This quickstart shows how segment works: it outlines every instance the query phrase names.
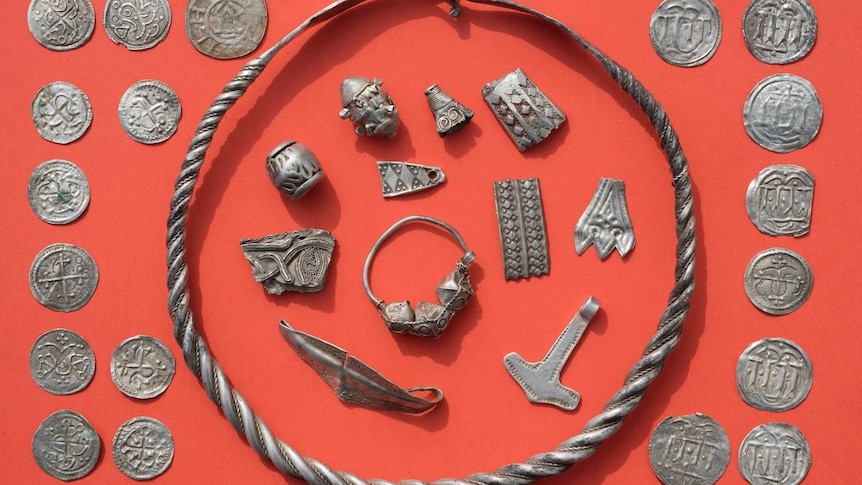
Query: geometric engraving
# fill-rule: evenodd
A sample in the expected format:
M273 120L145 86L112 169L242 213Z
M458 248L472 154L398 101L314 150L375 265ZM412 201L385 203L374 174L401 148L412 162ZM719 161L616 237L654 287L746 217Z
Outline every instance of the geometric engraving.
M33 380L44 390L55 395L68 395L79 391L85 388L93 378L95 369L95 358L91 347L81 336L74 332L63 329L54 329L44 334L38 338L31 349L30 356L30 369Z
M307 229L270 235L255 239L246 239L239 241L242 251L252 268L254 280L263 285L268 293L278 295L286 291L292 291L305 293L318 292L324 289L328 270L335 244L335 237L327 231L319 229Z
M787 64L803 58L813 47L817 33L817 19L814 11L808 0L754 0L745 10L743 21L743 34L747 47L754 57L763 62L771 64Z
M30 271L30 288L33 295L41 304L56 311L68 312L77 310L85 305L94 294L98 281L98 270L92 257L84 249L68 244L57 243L49 246L42 250L35 258Z
M794 165L773 165L762 170L749 186L746 195L746 206L750 219L761 232L770 236L784 235L801 236L809 232L814 186L814 177L804 168Z
M650 37L656 53L668 63L683 67L691 67L700 65L708 61L715 53L721 39L721 21L718 10L710 0L664 0L653 14L650 24Z
M105 28L112 41L134 51L148 49L155 46L166 38L171 24L171 10L167 0L109 0L106 4L103 19Z
M151 80L143 80L135 83L127 89L121 98L118 109L118 114L122 128L133 140L146 144L155 144L163 142L170 138L177 129L181 114L180 102L176 93L171 87L159 81Z
M746 293L753 304L762 311L775 315L782 315L790 313L800 307L809 297L813 284L813 276L810 268L806 261L798 253L782 248L772 248L763 251L754 256L747 267L744 278L744 285Z
M139 399L150 399L162 394L167 388L175 374L176 366L173 356L168 348L160 341L152 337L140 335L123 341L113 352L111 360L111 378L119 390L128 396Z
M654 430L649 442L649 459L654 472L661 482L667 485L685 484L690 485L712 485L722 476L730 460L730 442L723 428L709 416L698 414L666 418Z
M171 464L174 452L174 443L171 433L165 425L156 419L144 416L133 418L120 426L113 439L112 446L112 453L114 461L118 469L130 478L137 480L146 480L154 478L164 472Z
M70 410L61 410L47 417L39 426L33 438L32 449L34 457L38 465L48 474L60 480L69 481L81 478L90 473L97 464L100 452L100 439L94 428L82 415Z
M32 0L28 12L28 20L29 28L35 39L46 48L56 51L67 51L81 46L90 39L95 27L95 12L92 3L88 0L72 0L60 2L53 0Z
M383 197L392 197L424 190L445 182L445 175L440 167L435 167L396 161L377 161Z
M811 464L811 451L807 441L799 429L789 424L783 423L768 423L756 427L746 436L740 446L738 460L740 471L744 478L753 485L797 485L802 482L807 474Z
M536 177L522 180L509 180L494 182L496 210L503 254L504 270L506 280L525 278L549 274L549 259L547 241L539 182Z
M91 124L93 114L89 99L85 93L75 86L69 83L59 81L43 86L35 95L31 104L31 116L37 131L41 137L51 142L61 144L68 144L82 137Z
M634 248L635 240L632 225L627 209L624 182L620 180L601 178L599 185L588 207L577 222L575 232L575 244L577 254L581 254L593 243L602 260L606 259L615 247L623 258Z
M806 398L812 386L812 364L805 352L794 342L780 338L767 338L753 343L740 355L736 369L737 387L741 396L746 403L760 410L780 412L795 408Z
M814 139L818 132L821 124L823 113L821 102L812 84L803 78L790 74L776 74L763 79L752 89L744 105L743 118L746 131L750 138L765 149L779 153L787 153L807 145Z
M266 29L268 18L265 0L190 0L187 5L186 14L186 33L193 46L201 53L217 59L231 59L244 56L256 49L262 40Z

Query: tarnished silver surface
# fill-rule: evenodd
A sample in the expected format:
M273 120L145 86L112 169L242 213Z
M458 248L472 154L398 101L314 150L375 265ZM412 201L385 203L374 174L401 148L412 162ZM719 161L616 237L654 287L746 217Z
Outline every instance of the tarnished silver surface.
M741 474L751 485L797 485L805 479L812 461L811 451L807 441L799 429L787 423L774 422L757 426L744 438L739 448L738 461Z
M393 197L425 190L444 183L446 178L442 168L409 163L400 161L377 161L383 197Z
M68 312L78 310L88 302L95 292L98 282L99 273L95 262L88 252L81 248L70 244L59 243L48 246L38 253L31 266L29 277L30 288L33 295L39 303L55 311Z
M538 178L530 178L521 180L507 180L494 182L495 204L503 256L504 273L507 280L525 278L549 274L549 258L543 210Z
M718 8L709 0L664 0L653 13L650 23L650 39L657 54L668 63L683 67L694 67L705 63L716 53L722 34L722 25Z
M561 384L560 375L562 369L584 332L589 322L599 309L600 302L591 296L585 302L554 343L542 360L537 362L529 362L514 352L507 354L503 360L508 372L519 385L531 402L538 403L550 404L566 410L574 410L580 402L580 394L576 391Z
M520 67L498 79L487 84L482 91L482 95L496 117L518 148L523 151L543 141L566 120L566 116L532 81Z
M649 441L649 458L652 469L661 482L666 485L711 485L717 482L726 470L730 460L730 443L726 432L713 418L700 413L666 418L654 429Z
M772 165L761 170L756 178L749 184L746 194L746 206L749 218L762 233L773 236L786 235L798 237L809 233L815 179L812 174L802 167L795 165Z
M128 396L138 399L150 399L158 396L166 390L175 373L176 365L173 355L167 347L159 340L150 336L138 335L122 342L114 351L111 358L111 376L114 383L120 391Z
M396 136L400 122L398 110L388 93L382 88L383 80L358 77L348 77L342 83L340 89L342 108L339 113L340 118L345 119L349 118L353 123L356 134L362 136L378 136L391 138Z
M746 293L753 304L762 311L775 315L782 315L787 314L799 308L808 298L813 286L813 275L809 266L802 256L795 252L782 248L772 248L763 251L754 256L747 267L744 277L744 284Z
M167 0L107 0L103 16L103 23L109 37L112 41L134 51L148 49L154 47L166 38L171 25L171 9Z
M59 395L68 395L83 390L91 381L95 372L95 358L92 348L78 333L65 329L54 329L43 334L36 340L31 349L29 359L31 377L40 388L52 394Z
M37 131L41 137L51 142L61 144L68 144L82 137L89 127L91 123L93 115L89 99L86 94L77 87L67 82L57 81L44 86L37 92L31 104L31 116Z
M72 481L83 477L89 474L97 464L100 452L100 439L92 425L79 413L69 410L60 410L47 417L40 425L35 432L32 443L32 449L35 460L41 469L54 478L65 481Z
M736 368L736 376L737 388L743 400L750 405L760 410L778 412L795 408L806 398L812 386L813 370L810 358L795 342L782 338L767 338L755 342L748 346L740 356Z
M754 57L761 61L771 64L786 64L799 60L807 55L815 43L818 25L815 13L810 3L806 0L753 0L746 9L743 18L743 34L747 47Z
M205 55L218 59L230 59L242 57L254 51L262 41L266 30L268 19L267 9L265 0L188 0L185 19L187 37L195 48Z
M115 434L112 443L112 454L114 463L121 472L130 478L137 480L148 480L159 476L170 467L174 453L174 440L168 428L161 422L153 418L141 416L130 419L121 425Z
M263 285L269 294L280 294L286 291L306 293L323 291L335 243L335 237L327 231L319 229L306 229L270 235L255 239L244 239L240 241L240 246L246 258L251 265L254 279Z
M819 131L823 115L821 102L812 84L801 77L791 74L777 74L768 77L759 82L749 94L744 106L743 118L746 131L752 140L767 150L779 153L790 152L808 145L816 136Z
M469 124L474 114L472 110L454 100L449 94L439 88L438 84L435 84L426 89L425 93L430 110L435 117L436 131L441 138L456 132Z
M418 387L407 389L402 388L342 349L330 343L306 333L294 329L286 321L281 321L279 328L282 335L300 358L316 371L320 376L333 390L338 398L344 402L358 404L368 408L386 411L397 411L413 414L419 414L432 410L443 398L442 391L434 387ZM420 395L430 393L432 399L425 399Z
M120 99L118 110L118 114L121 126L128 136L134 140L146 144L158 144L167 140L176 132L181 115L181 106L178 96L171 87L162 82L154 80L141 80L129 87Z
M90 199L90 189L87 178L81 169L73 163L68 161L55 159L44 162L35 168L28 183L28 199L33 212L42 220L51 224L67 224L81 216L88 206Z
M48 0L31 0L28 11L28 20L29 30L37 41L46 48L57 51L65 51L74 49L83 45L91 38L95 25L95 10L90 0L68 0L64 1Z
M579 219L575 228L575 245L577 254L581 254L593 243L602 261L606 259L615 247L623 258L635 247L635 238L631 221L628 215L625 193L625 186L623 181L614 179L602 178L593 197L585 211Z
M324 175L319 161L310 149L298 142L290 140L283 143L274 148L267 157L265 164L269 177L274 186L284 194L295 200L300 198L320 181Z

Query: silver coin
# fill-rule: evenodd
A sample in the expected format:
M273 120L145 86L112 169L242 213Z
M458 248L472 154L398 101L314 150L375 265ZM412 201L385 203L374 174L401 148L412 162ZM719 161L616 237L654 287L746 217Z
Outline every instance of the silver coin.
M163 82L152 80L143 80L135 83L125 92L120 101L118 111L120 122L123 129L133 140L146 144L156 144L166 141L176 132L181 115L181 108L178 96L173 89Z
M173 356L169 349L159 340L149 336L139 335L123 341L113 352L111 360L111 372L112 380L120 391L131 397L139 399L150 399L162 394L167 388L175 374L176 364Z
M97 464L100 452L100 439L92 425L79 413L69 410L61 410L50 415L38 427L32 441L32 450L36 462L42 470L51 476L60 480L67 481L75 480L83 477L90 473Z
M88 252L81 248L70 244L58 243L44 248L35 258L30 270L29 279L31 292L39 303L53 310L67 312L78 310L88 302L95 292L98 281L98 269L93 259Z
M784 235L799 237L809 232L813 198L814 176L802 167L794 165L774 165L761 170L757 177L749 184L746 195L746 207L750 219L762 233L773 236Z
M698 66L706 62L715 54L721 39L721 21L718 9L710 0L664 0L652 15L650 23L650 38L655 51L662 59L671 64L684 67Z
M738 456L738 462L741 474L751 485L797 485L805 479L811 464L812 457L809 444L799 429L789 424L775 422L757 426L744 438L740 446Z
M809 266L802 256L795 252L782 248L772 248L763 251L754 256L747 267L744 277L744 285L746 293L752 303L761 310L767 313L775 315L785 315L799 308L808 298L813 286L813 276Z
M164 40L168 33L171 23L171 12L169 3L165 0L108 0L104 8L103 23L108 35L115 43L120 44L133 51L152 48Z
M712 485L723 475L730 461L730 442L723 428L711 417L698 413L697 414L666 418L656 427L651 436L648 450L651 467L661 482L666 485Z
M743 117L745 128L750 138L765 149L779 153L790 152L808 145L816 136L819 130L823 115L821 102L812 84L803 78L790 74L777 74L768 77L759 82L749 94L744 106Z
M44 86L37 92L31 104L31 116L38 133L46 140L60 144L68 144L80 138L89 128L93 115L89 99L83 91L69 83L59 81Z
M30 31L36 40L46 48L57 51L65 51L77 48L84 44L91 38L95 25L95 10L90 0L69 0L60 2L53 0L32 0L28 10L28 23Z
M148 417L135 417L121 425L114 436L112 444L112 453L114 462L119 470L127 476L136 480L148 480L158 476L168 469L171 464L174 453L174 443L173 438L168 428L158 420Z
M90 200L90 190L87 178L81 169L71 162L63 160L49 160L36 167L31 176L28 186L28 196L31 208L40 219L51 224L67 224L77 219L86 209Z
M83 390L91 381L95 372L95 358L92 348L81 336L72 331L64 329L54 329L40 336L32 346L29 357L31 377L40 388L52 394L59 395L68 395Z
M815 43L818 25L814 10L807 0L753 0L746 9L743 18L743 34L747 47L754 57L763 62L771 64L787 64L798 60L807 55Z
M813 369L809 357L795 342L781 338L767 338L755 342L748 346L740 356L736 368L736 377L738 391L745 402L755 408L766 411L780 412L795 408L807 397L812 385Z
M186 12L186 31L188 39L197 50L208 56L219 59L231 59L245 56L257 48L262 40L266 29L268 18L265 0L188 0Z

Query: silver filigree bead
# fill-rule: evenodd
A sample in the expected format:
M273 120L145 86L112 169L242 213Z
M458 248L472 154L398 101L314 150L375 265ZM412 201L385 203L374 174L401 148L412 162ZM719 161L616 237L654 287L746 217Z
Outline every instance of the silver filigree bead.
M342 82L340 90L343 109L338 114L343 119L351 118L358 136L379 136L392 138L396 136L399 125L399 116L397 108L388 94L382 87L383 80L358 77L349 77Z
M271 151L266 160L265 165L271 181L276 188L284 194L295 200L300 198L323 178L323 172L319 162L313 152L301 143L291 140L281 144Z

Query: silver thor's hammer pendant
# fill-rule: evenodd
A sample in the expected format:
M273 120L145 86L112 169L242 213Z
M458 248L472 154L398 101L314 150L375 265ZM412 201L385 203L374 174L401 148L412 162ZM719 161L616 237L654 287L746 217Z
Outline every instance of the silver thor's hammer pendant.
M578 392L562 385L559 379L561 370L571 353L583 334L589 322L599 309L600 302L591 296L586 301L558 338L545 356L541 361L533 363L528 362L519 355L513 352L506 355L503 360L509 373L521 387L531 402L551 404L566 410L573 410L579 405L580 397Z

